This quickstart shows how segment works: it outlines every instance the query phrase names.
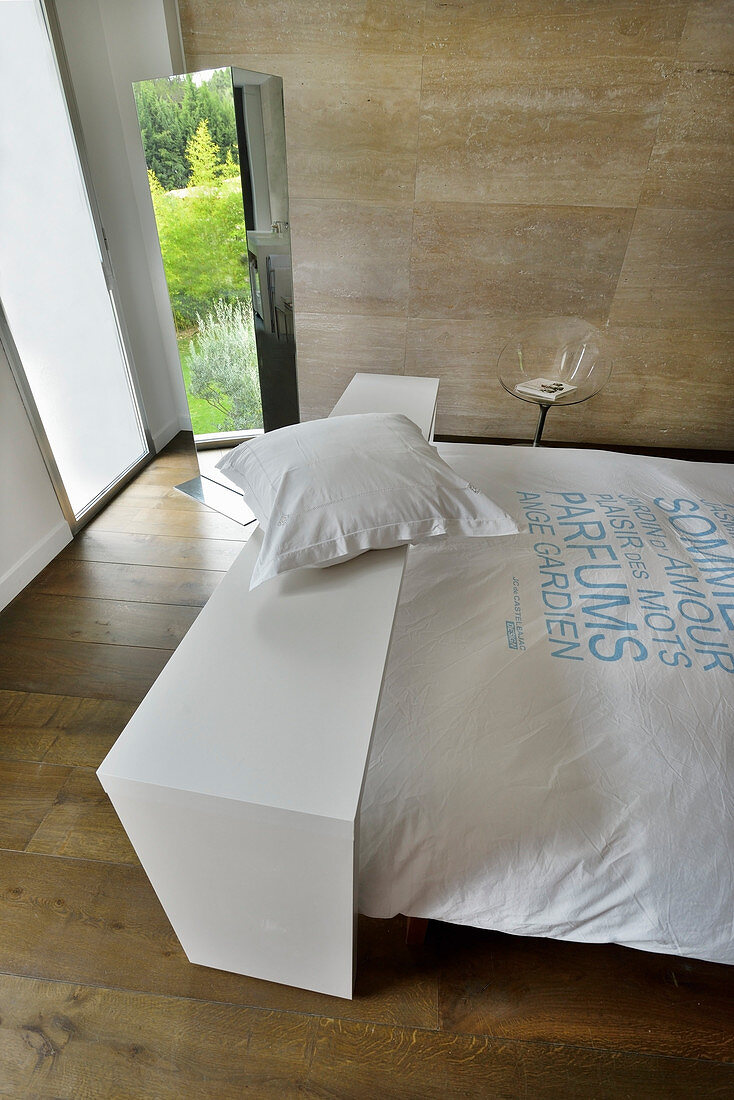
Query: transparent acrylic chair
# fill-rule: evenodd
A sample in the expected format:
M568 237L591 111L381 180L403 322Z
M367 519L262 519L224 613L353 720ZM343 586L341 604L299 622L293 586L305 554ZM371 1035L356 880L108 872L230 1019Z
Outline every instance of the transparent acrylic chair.
M599 392L609 379L612 368L612 361L607 351L604 333L578 317L555 317L527 323L516 336L504 346L498 357L498 377L503 388L514 397L538 405L538 420L532 446L539 446L548 410L553 405L572 405L588 400ZM540 393L532 394L518 390L518 386L531 384L537 380L550 385L549 396L545 397ZM559 384L570 389L559 396L551 396Z

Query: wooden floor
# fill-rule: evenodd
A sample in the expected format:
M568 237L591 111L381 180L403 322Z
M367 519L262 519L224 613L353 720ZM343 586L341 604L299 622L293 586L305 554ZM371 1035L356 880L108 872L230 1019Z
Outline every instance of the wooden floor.
M403 919L361 922L356 998L348 1002L189 965L94 774L97 766L241 547L248 531L171 489L194 473L188 451L174 443L86 529L0 617L0 1098L176 1098L449 1098L734 1098L734 969L618 948L525 939L440 925L431 926L425 947L405 947Z

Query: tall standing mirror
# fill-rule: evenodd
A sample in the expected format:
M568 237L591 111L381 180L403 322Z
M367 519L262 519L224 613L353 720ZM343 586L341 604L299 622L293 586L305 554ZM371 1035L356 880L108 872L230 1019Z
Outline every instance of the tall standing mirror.
M221 450L258 433L298 421L293 293L282 79L237 68L225 68L139 82L133 86L164 267L201 476L178 487L213 507L245 522L249 519L239 493L214 467Z

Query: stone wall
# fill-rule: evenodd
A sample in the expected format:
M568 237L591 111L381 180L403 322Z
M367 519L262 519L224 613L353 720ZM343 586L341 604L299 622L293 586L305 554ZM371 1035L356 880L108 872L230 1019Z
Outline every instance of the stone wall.
M574 313L607 328L616 368L607 390L583 407L553 410L545 433L549 439L656 446L734 448L732 265L732 135L731 66L734 53L734 6L727 0L283 0L179 0L188 68L233 64L282 76L284 82L299 379L303 418L326 414L356 369L440 376L438 433L514 438L531 433L535 410L502 392L496 377L497 353L527 318Z

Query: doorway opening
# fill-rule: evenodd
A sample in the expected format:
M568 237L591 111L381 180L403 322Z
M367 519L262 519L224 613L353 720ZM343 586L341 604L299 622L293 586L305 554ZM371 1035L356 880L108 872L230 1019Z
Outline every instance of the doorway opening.
M234 443L255 433L298 421L298 409L282 80L268 75L227 68L138 82L134 89L149 180L191 419L197 449Z
M230 69L222 69L139 82L133 85L151 192L193 430L195 437L238 434L262 430L263 418L249 270L238 140Z

